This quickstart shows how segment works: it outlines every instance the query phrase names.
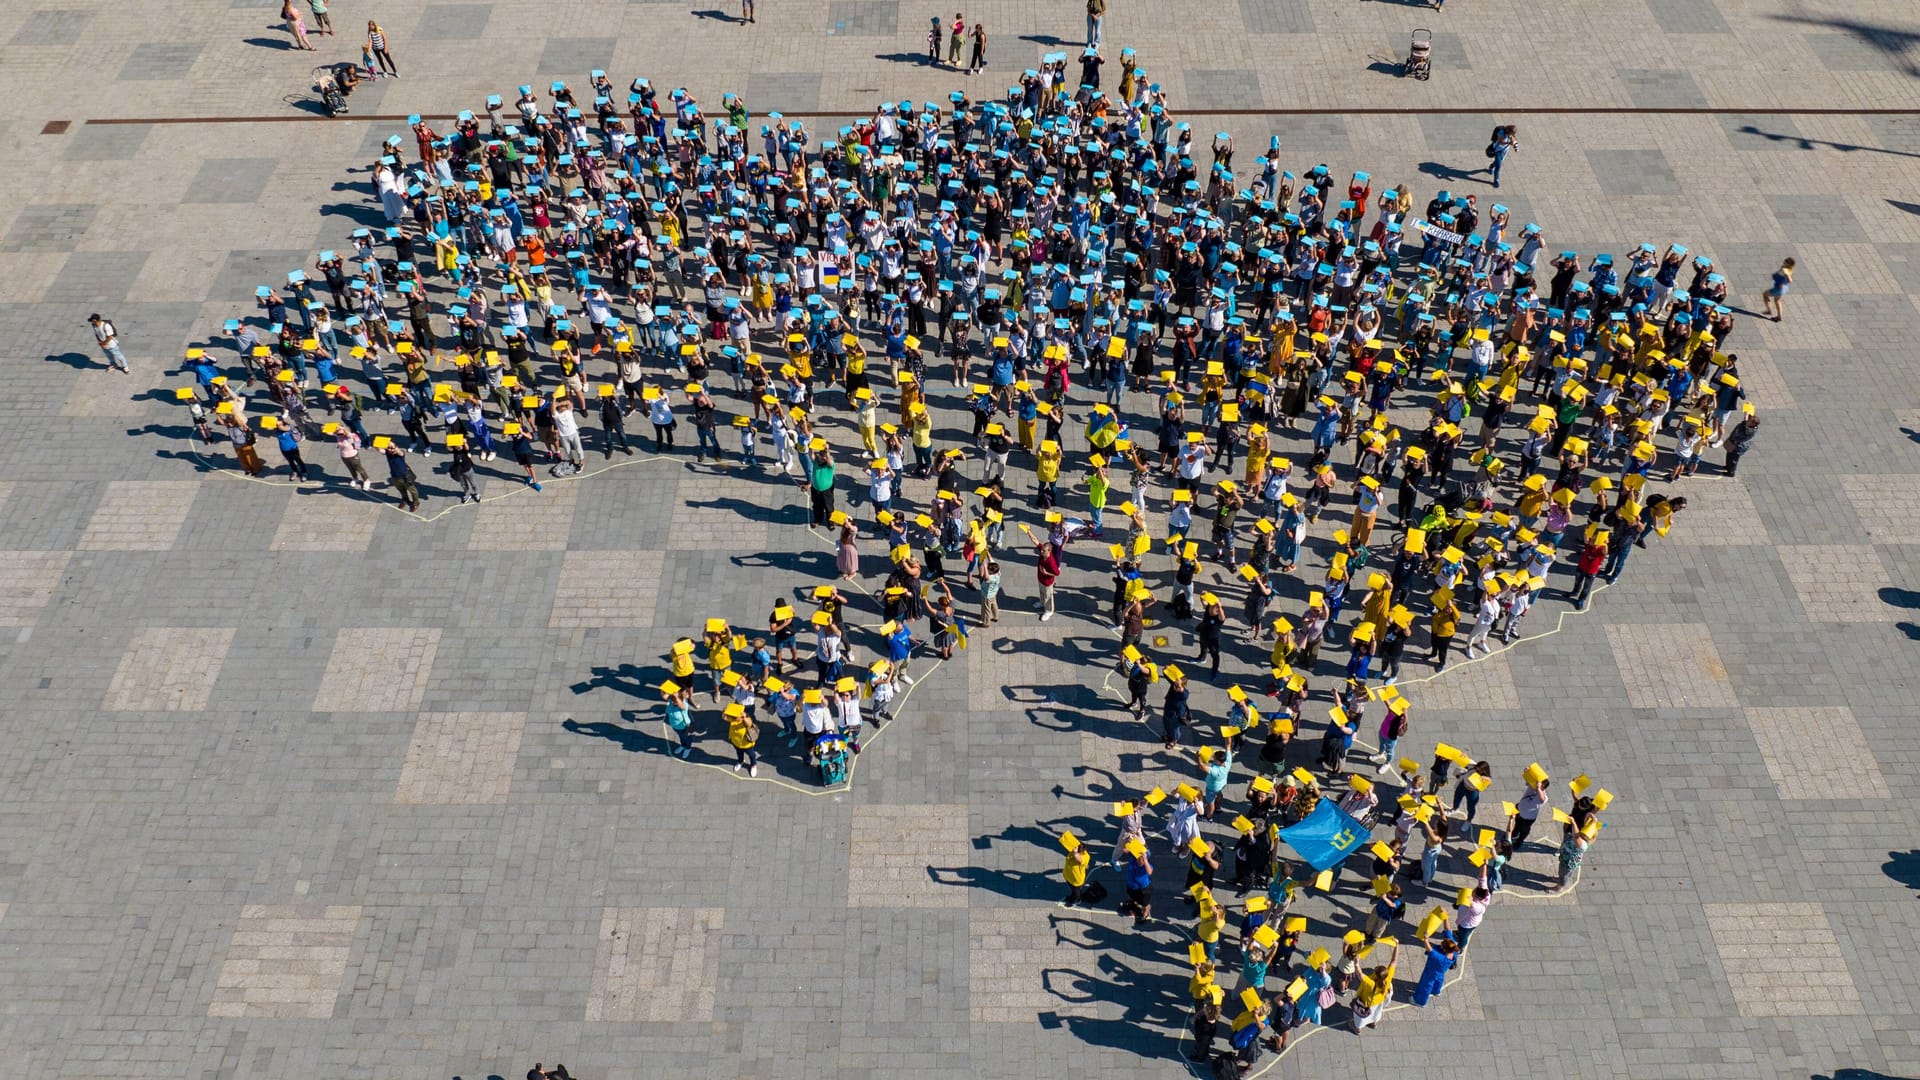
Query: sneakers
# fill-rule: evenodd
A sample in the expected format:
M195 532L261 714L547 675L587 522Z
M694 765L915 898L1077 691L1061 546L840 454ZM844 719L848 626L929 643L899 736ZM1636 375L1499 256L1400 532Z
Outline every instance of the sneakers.
M747 776L757 778L757 765L748 767Z
M737 775L743 771L743 767L737 763L733 766L733 770Z

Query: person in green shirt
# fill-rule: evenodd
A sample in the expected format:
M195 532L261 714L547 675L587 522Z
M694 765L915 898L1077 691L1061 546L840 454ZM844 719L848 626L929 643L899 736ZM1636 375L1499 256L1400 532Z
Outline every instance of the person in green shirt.
M814 453L809 469L812 522L815 527L824 527L828 522L835 508L834 486L835 482L835 471L830 451L823 446Z
M1103 518L1110 485L1106 459L1100 455L1096 454L1091 457L1092 470L1088 478L1089 500L1091 508L1091 526L1096 535L1103 529Z

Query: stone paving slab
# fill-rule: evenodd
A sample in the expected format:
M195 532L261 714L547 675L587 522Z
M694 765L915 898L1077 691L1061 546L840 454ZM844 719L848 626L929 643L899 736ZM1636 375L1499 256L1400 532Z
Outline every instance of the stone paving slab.
M1005 620L915 689L908 714L864 752L853 791L812 796L733 779L716 735L702 736L707 769L662 755L654 693L665 643L711 611L757 627L767 604L829 574L826 543L795 528L786 491L675 461L514 494L417 522L328 486L297 491L200 471L167 389L178 349L252 309L251 292L375 217L356 164L398 123L73 128L42 137L46 119L137 115L302 115L312 63L352 57L356 33L292 54L267 5L188 4L163 28L72 0L0 10L0 86L19 114L0 125L22 198L0 202L0 320L14 393L0 407L0 670L17 712L0 759L0 1040L32 1075L519 1075L534 1060L565 1060L577 1076L1030 1075L1040 1061L1113 1075L1172 1075L1183 1016L1181 930L1129 934L1109 915L1056 909L1059 828L1109 844L1111 800L1194 772L1106 700L1083 660L1112 647L1092 613L1108 586L1100 559L1072 558L1059 620L1035 622L1030 568L1011 558ZM1920 321L1920 218L1898 193L1920 136L1912 117L1743 115L1522 118L1526 142L1497 197L1583 253L1675 238L1719 257L1747 309L1783 254L1802 265L1783 324L1740 323L1743 383L1768 426L1734 483L1714 471L1669 485L1694 503L1679 528L1573 619L1551 598L1526 627L1555 634L1408 688L1420 744L1442 737L1495 760L1506 792L1521 761L1592 774L1619 796L1573 897L1499 900L1462 984L1359 1039L1331 1030L1305 1040L1276 1074L1402 1076L1410 1059L1436 1072L1734 1078L1920 1073L1911 857L1920 814L1901 778L1920 766L1912 706L1913 440L1920 409L1904 357ZM1920 107L1900 13L1856 5L1789 13L1749 0L1693 0L1533 11L1239 0L1188 6L1175 30L1159 9L1113 3L1105 39L1134 45L1174 107L1465 107L1472 115L1194 118L1253 147L1280 133L1286 160L1494 197L1474 159L1507 104ZM753 28L649 2L566 12L405 0L381 11L406 76L356 93L355 113L453 112L520 83L642 72L712 102L743 89L756 115L991 92L1040 53L1078 45L1079 10L992 5L993 66L973 79L919 64L926 15L886 3L766 5ZM123 326L136 377L106 376L83 326L100 305ZM1432 82L1393 76L1412 17L1439 28ZM1197 694L1210 721L1224 712L1221 684ZM1511 60L1513 25L1526 25L1527 64ZM436 470L429 512L453 505ZM1187 626L1154 628L1190 651Z

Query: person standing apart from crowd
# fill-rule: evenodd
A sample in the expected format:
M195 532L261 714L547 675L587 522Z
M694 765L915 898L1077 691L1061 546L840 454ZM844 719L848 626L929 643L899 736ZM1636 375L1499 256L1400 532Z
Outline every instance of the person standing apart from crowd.
M315 51L315 47L309 41L300 5L296 0L283 0L282 17L295 41L295 48L304 51Z
M959 67L967 29L963 14L957 11L950 29L947 62L947 66L955 68Z
M100 349L107 359L109 368L123 374L130 374L128 363L120 347L117 336L117 329L111 321L97 313L93 313L88 320Z
M756 21L755 16L755 0L742 0L742 13L741 20L743 24L753 23Z
M1517 128L1512 125L1503 125L1496 128L1487 150L1492 162L1488 169L1491 175L1493 188L1499 189L1501 185L1501 175L1505 160L1509 154L1517 150Z
M966 73L972 75L986 66L986 36L983 22L976 21L972 29L972 47L970 63Z
M1771 284L1763 298L1763 314L1777 322L1781 321L1783 300L1789 289L1796 263L1791 257L1785 259L1779 268L1773 273Z
M330 17L329 10L326 0L308 0L309 7L314 19L314 32L331 36L336 36Z
M1086 10L1087 26L1087 34L1086 47L1090 49L1101 48L1104 17L1106 10L1106 0L1087 0Z
M390 55L389 42L382 27L375 20L369 20L367 26L366 51L384 73L395 78L399 77L396 66Z

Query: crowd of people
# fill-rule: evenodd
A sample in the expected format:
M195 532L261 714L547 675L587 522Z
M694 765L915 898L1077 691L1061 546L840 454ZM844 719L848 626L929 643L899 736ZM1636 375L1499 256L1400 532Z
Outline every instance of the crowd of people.
M723 738L743 776L758 777L764 705L790 754L834 785L923 658L944 657L1007 610L1110 624L1127 705L1166 749L1199 745L1193 778L1122 802L1111 856L1069 837L1068 905L1122 883L1121 913L1149 925L1170 863L1194 934L1194 1053L1242 1065L1344 1005L1355 1032L1379 1020L1393 997L1399 957L1417 942L1425 961L1412 1001L1438 994L1522 848L1555 839L1560 880L1573 880L1609 797L1581 776L1557 791L1537 764L1518 782L1441 741L1426 769L1412 756L1407 671L1471 661L1513 641L1536 606L1585 603L1686 511L1681 493L1713 449L1730 477L1760 427L1742 384L1726 281L1711 259L1676 243L1581 255L1470 192L1433 194L1322 164L1288 172L1276 137L1249 164L1226 132L1201 141L1127 49L1110 88L1092 46L1074 71L1061 54L984 100L886 102L859 123L819 132L727 93L713 114L688 91L591 77L493 97L442 132L418 116L366 168L379 218L257 292L258 311L188 353L180 396L208 453L262 476L259 438L273 439L292 477L367 498L380 471L403 509L420 511L435 457L463 502L489 474L530 488L634 448L627 424L648 424L652 454L792 481L843 580L878 582L861 605L822 582L805 617L781 600L761 632L714 619L670 648L663 720L676 757ZM1302 872L1279 835L1328 800L1371 831L1341 871ZM1368 915L1335 943L1309 949L1302 897L1357 889ZM1219 941L1235 936L1240 988L1228 1000ZM1517 796L1481 825L1479 798L1496 781ZM303 457L320 440L334 443L338 473ZM1225 693L1212 718L1192 698L1202 682ZM1213 892L1229 848L1237 897ZM1002 561L1035 579L1002 592Z

